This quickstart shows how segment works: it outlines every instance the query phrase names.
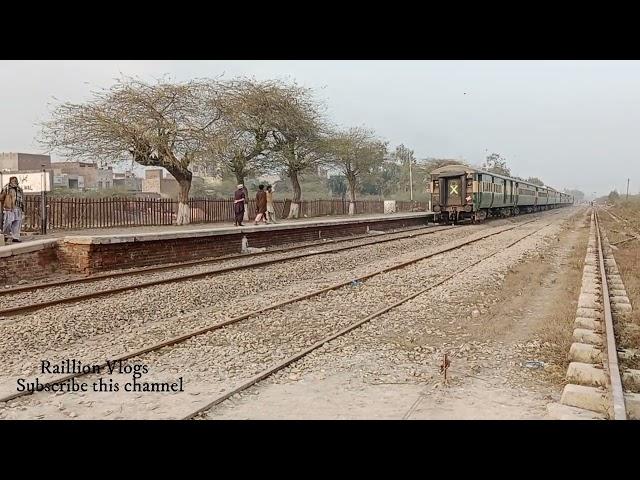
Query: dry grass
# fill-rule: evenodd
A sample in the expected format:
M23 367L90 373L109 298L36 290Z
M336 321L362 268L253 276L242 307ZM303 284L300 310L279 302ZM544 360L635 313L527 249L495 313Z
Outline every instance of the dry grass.
M634 240L619 245L614 251L614 256L631 302L634 309L633 313L627 319L640 326L640 241ZM612 235L622 238L628 238L623 232L640 234L640 197L635 198L631 197L628 202L622 202L621 206L613 209L617 215L628 220L632 226L624 225L614 221L611 217L605 214L600 216L602 220L610 241L612 241ZM639 226L634 229L635 224Z
M633 311L625 316L625 323L629 322L639 328L634 329L626 329L620 332L620 341L623 346L629 348L640 348L640 246L638 241L622 244L619 249L613 253L624 283L626 291L633 308Z
M569 363L568 353L573 342L572 338L578 298L580 293L586 247L588 242L589 219L580 225L581 235L580 242L572 250L566 261L566 267L562 281L566 294L566 301L557 302L552 315L545 317L539 332L542 341L546 342L542 352L543 357L549 364L547 371L551 380L560 383L564 383L567 369Z
M640 231L640 196L636 195L637 196L630 196L628 200L622 200L611 209L613 213L622 218L626 219L630 222L630 226L637 231Z

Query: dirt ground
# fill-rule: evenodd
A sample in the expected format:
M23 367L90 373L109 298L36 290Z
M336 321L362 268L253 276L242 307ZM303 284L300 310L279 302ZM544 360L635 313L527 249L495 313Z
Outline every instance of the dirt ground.
M437 329L412 339L405 354L380 355L374 343L361 341L357 330L333 348L343 352L341 369L328 363L323 368L321 354L315 355L315 367L307 371L294 365L210 411L209 419L547 419L546 404L559 400L562 391L574 316L578 298L589 225L584 209L556 230L546 237L544 246L528 246L520 261L513 261L495 285L487 285L481 296L470 306L466 317L445 317L433 310L429 319L436 321ZM440 371L443 350L448 351L451 363L446 385ZM409 339L415 332L408 330L402 334ZM377 343L379 350L385 350L389 345Z

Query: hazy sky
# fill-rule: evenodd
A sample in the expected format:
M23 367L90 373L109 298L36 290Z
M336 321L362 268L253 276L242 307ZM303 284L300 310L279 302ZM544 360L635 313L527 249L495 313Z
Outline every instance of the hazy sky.
M39 152L43 149L35 143L36 122L47 118L48 104L54 97L62 101L81 101L89 98L91 89L108 86L122 74L149 80L168 74L176 80L224 74L226 78L241 75L268 78L292 79L316 90L318 96L326 101L329 119L342 126L367 125L393 146L402 143L415 151L417 157L461 158L473 163L481 163L487 153L499 152L507 159L513 173L522 177L537 176L555 188L578 188L587 193L605 194L614 187L624 193L627 177L631 178L630 192L638 193L640 184L640 62L636 61L0 61L0 151Z

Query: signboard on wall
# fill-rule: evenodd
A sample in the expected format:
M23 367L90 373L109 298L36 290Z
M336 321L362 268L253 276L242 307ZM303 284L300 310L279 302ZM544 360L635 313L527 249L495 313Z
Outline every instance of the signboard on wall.
M44 172L40 171L23 171L19 172L0 172L0 183L2 187L9 183L9 179L13 176L17 177L19 186L20 186L25 194L34 193L40 193L43 191L47 192L51 191L53 182L53 171L48 171Z

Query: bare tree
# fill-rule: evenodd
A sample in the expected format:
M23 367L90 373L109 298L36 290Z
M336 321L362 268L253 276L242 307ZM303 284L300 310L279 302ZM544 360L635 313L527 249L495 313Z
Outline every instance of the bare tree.
M573 196L576 201L580 201L584 199L585 195L582 191L575 189L566 189L565 187L564 192L565 193Z
M468 164L462 160L452 159L426 158L419 163L419 166L425 170L426 174L430 174L434 170L445 166L452 165L460 165L467 166Z
M525 181L539 186L543 186L545 185L543 181L537 177L528 177Z
M224 142L217 142L221 145L219 159L223 166L235 176L238 183L244 183L247 176L258 173L264 169L264 162L271 146L271 123L272 107L275 103L279 95L279 83L274 81L265 81L261 82L251 79L232 80L224 84L223 104L224 124Z
M394 161L401 167L400 172L400 184L405 192L409 192L412 199L413 197L413 186L414 184L413 173L416 168L417 164L414 152L402 144L396 147L395 151L391 153L390 157Z
M293 84L289 85L282 84L275 90L269 123L272 137L270 161L272 166L286 175L291 181L294 193L290 211L289 218L299 218L299 205L302 194L299 179L301 174L312 169L324 161L326 157L325 144L322 136L326 129L325 122L320 110L320 106L313 98L310 90Z
M506 159L497 153L494 153L488 156L487 155L485 162L482 167L487 171L493 173L506 176L511 176L510 168L507 165Z
M51 119L43 123L40 142L53 150L59 150L68 157L75 158L101 159L110 162L122 160L123 156L130 155L135 162L144 166L164 167L176 180L180 186L178 211L176 221L177 225L189 223L188 199L192 176L189 166L194 163L210 161L214 140L218 134L221 118L219 84L212 80L195 80L183 83L175 83L161 80L151 84L129 78L119 79L111 88L95 92L91 100L83 104L63 103L53 109Z
M373 132L362 128L352 128L346 131L335 133L326 139L327 150L331 163L341 171L348 183L350 196L349 215L353 215L355 211L356 190L362 175L368 174L376 170L383 163L387 148L387 144L376 139Z

